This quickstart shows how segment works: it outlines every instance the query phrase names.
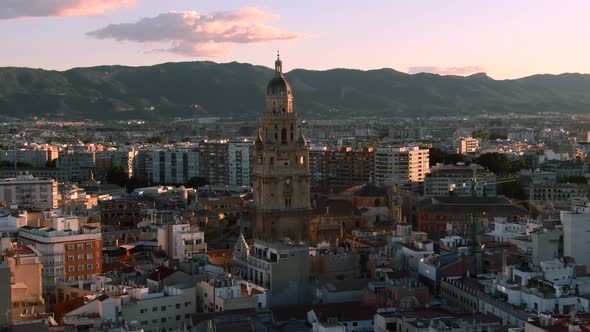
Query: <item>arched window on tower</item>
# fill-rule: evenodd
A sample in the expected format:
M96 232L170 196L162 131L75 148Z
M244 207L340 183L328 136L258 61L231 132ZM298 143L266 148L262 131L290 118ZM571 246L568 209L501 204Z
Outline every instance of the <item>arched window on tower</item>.
M286 144L287 142L287 132L286 128L282 128L281 133L281 142L282 144Z

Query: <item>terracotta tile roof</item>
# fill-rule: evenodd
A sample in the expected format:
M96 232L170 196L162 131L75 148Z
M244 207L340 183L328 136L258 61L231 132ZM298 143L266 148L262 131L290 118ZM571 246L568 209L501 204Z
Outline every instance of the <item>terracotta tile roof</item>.
M165 279L178 271L161 265L147 278L154 281L161 281Z

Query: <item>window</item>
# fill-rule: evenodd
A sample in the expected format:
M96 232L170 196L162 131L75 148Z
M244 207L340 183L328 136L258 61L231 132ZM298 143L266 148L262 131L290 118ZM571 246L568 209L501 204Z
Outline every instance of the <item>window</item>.
M69 266L68 268L68 272L74 272L75 268L74 270L74 266Z
M184 318L185 316L185 319L189 319L190 318L190 314L185 314Z
M152 312L157 312L157 307L153 307L152 310Z
M187 307L191 306L191 302L186 302L185 301L184 306Z
M161 323L166 323L166 318L161 318Z
M68 246L67 244L67 249L69 250L73 250L74 249L74 245L73 244L69 244Z
M84 270L84 266L82 265L78 265L78 271L83 271Z
M181 318L181 316L179 315L178 316L177 314L176 319L178 322Z
M159 322L157 321L159 320L156 319L152 320L153 325L154 324L157 324Z
M77 243L77 249L79 250L83 249L83 244L79 243L78 245Z
M75 256L72 255L68 256L68 261L74 261L74 257Z
M93 254L87 254L86 257L87 260L89 260L93 259Z
M178 303L175 305L176 309L180 309L181 306L180 303Z
M142 314L147 312L147 308L145 309L140 309L140 313L142 313Z
M77 254L77 259L79 260L83 260L84 259L84 255L83 254L79 254L78 256Z
M147 326L148 325L148 321L141 321L141 325L143 326Z
M88 264L87 266L87 270L92 270L93 269L93 265L92 264Z
M91 243L86 243L86 248L88 249L92 249L93 248L93 244Z
M161 311L166 311L166 306L161 306Z

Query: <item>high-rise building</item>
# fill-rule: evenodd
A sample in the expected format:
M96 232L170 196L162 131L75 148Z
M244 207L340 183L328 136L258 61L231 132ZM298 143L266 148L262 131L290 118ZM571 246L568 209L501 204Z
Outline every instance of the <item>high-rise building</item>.
M95 166L95 152L83 152L61 151L56 163L56 168L67 172L67 176L65 178L57 180L64 181L81 182L91 180Z
M95 162L94 175L96 180L104 181L108 173L113 167L113 155L112 151L101 151L95 153Z
M154 151L151 158L152 168L151 182L155 184L181 184L185 183L190 179L200 175L200 155L198 151L186 150L170 150L168 151Z
M256 203L256 209L254 221L254 234L255 238L266 240L275 240L287 237L296 240L308 240L308 226L310 215L310 192L309 157L308 146L302 131L298 127L298 117L293 108L293 97L291 87L282 72L282 62L278 57L275 63L275 74L267 86L266 99L266 109L262 117L262 125L255 143L253 179L254 198Z
M4 150L0 150L0 160L4 161L15 162L20 162L29 163L36 167L46 167L47 162L51 161L58 157L58 151L56 147L50 147L43 149L32 149Z
M366 183L371 180L374 170L374 153L373 148L368 148L360 150L354 150L349 147L338 150L330 150L326 151L326 175L329 186L354 186Z
M560 216L561 222L563 226L563 255L566 256L573 257L577 264L585 264L588 272L590 269L590 250L588 234L590 233L590 204L587 202L576 202L570 211L561 211Z
M387 186L396 185L402 187L416 189L418 184L422 183L429 172L429 150L416 147L387 147L383 148L377 148L375 154L375 181L378 186Z
M208 141L201 142L199 146L200 152L200 165L201 176L207 179L211 185L229 185L228 150L229 146L227 140L206 140Z
M228 151L229 186L233 187L246 186L251 186L251 180L252 170L251 165L253 145L252 142L229 142Z
M114 168L118 166L123 167L124 171L128 174L129 178L133 176L133 160L137 154L137 150L133 149L125 149L121 150L117 150L112 152L112 163Z
M58 198L57 181L50 179L35 178L33 175L24 174L26 175L19 175L15 178L0 179L0 203L6 206L13 204L23 208L44 210L57 208L58 202Z
M323 147L319 148L312 147L309 152L309 167L311 178L311 187L319 187L326 184L326 177L327 179L326 170L326 152L327 148Z

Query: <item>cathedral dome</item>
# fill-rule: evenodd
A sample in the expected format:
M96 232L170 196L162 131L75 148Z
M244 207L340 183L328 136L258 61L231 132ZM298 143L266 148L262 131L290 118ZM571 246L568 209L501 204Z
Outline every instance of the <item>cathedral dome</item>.
M287 96L291 95L291 86L285 78L282 72L282 61L277 53L277 59L275 62L275 75L270 81L267 86L267 96Z
M280 76L276 76L268 83L267 88L267 95L272 96L291 95L291 87L289 83L287 81L282 74Z

